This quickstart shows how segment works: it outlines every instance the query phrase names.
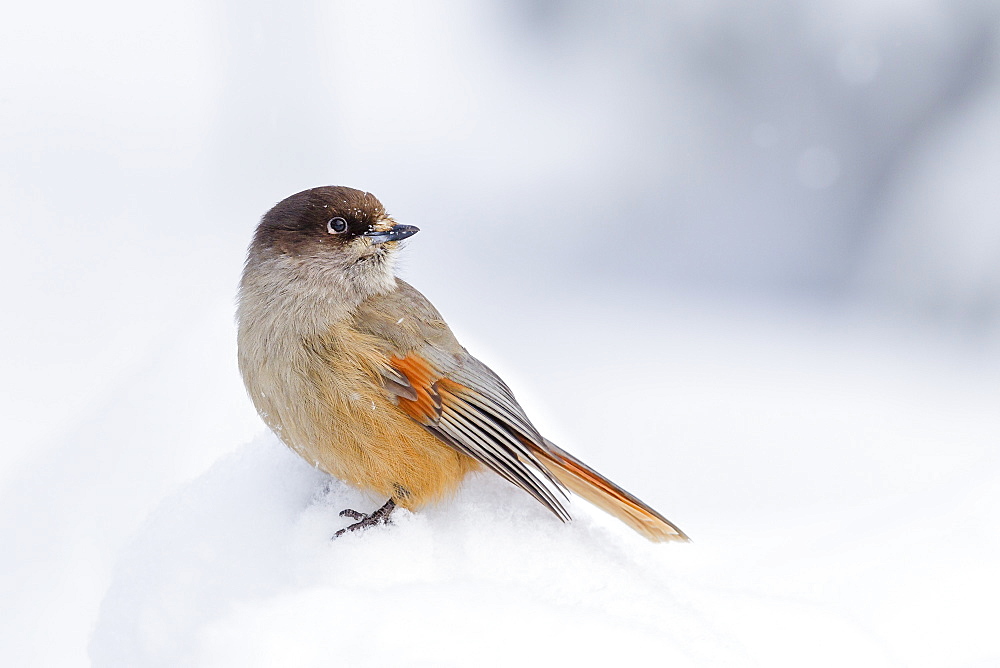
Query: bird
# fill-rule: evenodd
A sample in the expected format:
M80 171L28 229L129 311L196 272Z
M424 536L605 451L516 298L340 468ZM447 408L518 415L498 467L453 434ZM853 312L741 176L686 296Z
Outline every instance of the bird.
M252 237L239 286L237 305L238 365L248 393L259 415L280 440L313 466L353 486L388 499L384 505L368 514L346 508L340 515L356 520L334 536L389 522L396 506L412 511L446 500L473 471L490 470L527 493L564 523L572 519L566 507L570 491L609 513L651 541L687 541L685 533L655 510L541 435L499 376L472 355L458 341L437 309L418 291L395 274L400 243L420 231L414 226L397 223L371 193L343 186L326 186L304 190L277 203L262 217Z

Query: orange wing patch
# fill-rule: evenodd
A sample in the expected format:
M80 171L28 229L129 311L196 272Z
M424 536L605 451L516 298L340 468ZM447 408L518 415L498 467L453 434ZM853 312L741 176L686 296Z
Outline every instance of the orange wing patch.
M425 424L433 422L440 416L440 397L435 386L439 376L427 361L418 355L410 355L403 358L393 356L389 360L390 365L405 377L417 395L416 400L411 400L404 397L398 397L398 405L405 413L415 420Z
M436 422L441 414L442 398L446 399L457 391L466 390L465 386L445 378L426 360L418 355L412 354L402 358L393 356L389 360L389 365L405 377L417 396L414 401L405 397L398 397L398 405L410 417L424 424Z

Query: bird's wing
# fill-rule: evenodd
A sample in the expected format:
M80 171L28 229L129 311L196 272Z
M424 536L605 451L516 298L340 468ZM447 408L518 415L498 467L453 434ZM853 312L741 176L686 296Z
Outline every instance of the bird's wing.
M481 462L490 469L525 490L563 521L571 519L562 503L566 487L622 521L652 541L688 540L683 532L648 505L541 436L528 419L504 381L460 345L435 308L421 294L401 280L398 289L388 295L366 301L356 315L354 327L382 348L385 363L379 371L384 389L395 398L401 410L447 444Z
M372 337L383 346L387 363L380 371L384 388L395 397L400 409L445 443L468 455L527 492L563 521L571 519L563 504L566 495L561 484L538 459L537 451L545 448L545 441L533 426L503 381L461 347L434 307L415 289L400 280L399 289L386 296L368 300L355 316L354 328Z

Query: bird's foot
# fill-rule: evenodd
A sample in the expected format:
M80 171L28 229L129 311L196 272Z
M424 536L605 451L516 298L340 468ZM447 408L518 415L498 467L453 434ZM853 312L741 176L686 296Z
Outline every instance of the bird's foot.
M338 531L334 534L333 538L337 538L348 532L354 531L377 525L391 523L390 516L395 507L394 501L390 498L381 508L367 515L351 509L345 509L338 514L343 517L348 517L358 521Z

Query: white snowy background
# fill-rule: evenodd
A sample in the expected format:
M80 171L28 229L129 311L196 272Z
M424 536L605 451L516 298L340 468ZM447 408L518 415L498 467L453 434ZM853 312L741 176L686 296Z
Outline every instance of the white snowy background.
M0 209L3 283L0 483L0 663L6 666L445 666L535 665L794 666L996 666L1000 656L1000 5L986 0L679 2L201 2L6 3L0 11ZM580 503L573 524L561 525L524 495L490 476L471 478L454 500L385 527L331 542L342 507L372 509L382 502L327 479L284 450L253 413L235 368L233 299L245 247L259 215L287 194L326 183L374 191L400 221L423 228L408 244L402 274L434 300L468 348L504 376L542 432L665 513L694 538L692 545L652 545Z

